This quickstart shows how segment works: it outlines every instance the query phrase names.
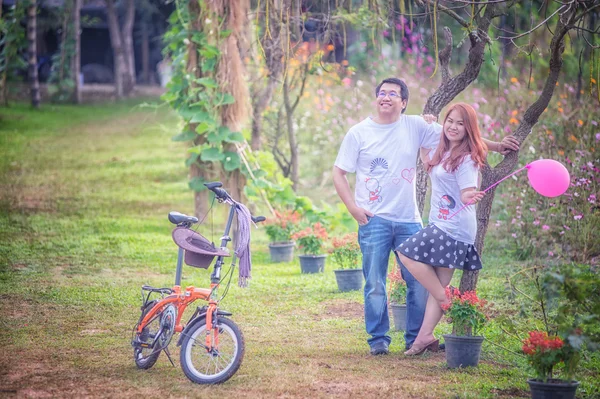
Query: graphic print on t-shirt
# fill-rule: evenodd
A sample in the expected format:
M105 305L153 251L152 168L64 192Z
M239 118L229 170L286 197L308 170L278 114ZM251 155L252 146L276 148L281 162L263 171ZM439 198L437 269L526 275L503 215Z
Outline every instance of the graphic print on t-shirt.
M380 182L384 179L389 172L388 169L388 164L386 160L382 158L377 158L371 161L370 167L370 171L369 175L365 180L365 185L369 193L369 204L378 203L382 202L382 198L380 194L382 189Z
M453 197L447 194L443 195L438 203L439 209L438 219L440 219L447 220L449 216L450 210L455 208L456 204L456 202Z
M366 187L369 192L369 199L368 204L372 204L376 202L380 203L382 201L382 197L379 195L381 191L381 187L377 178L371 177L369 177L365 179L365 183Z

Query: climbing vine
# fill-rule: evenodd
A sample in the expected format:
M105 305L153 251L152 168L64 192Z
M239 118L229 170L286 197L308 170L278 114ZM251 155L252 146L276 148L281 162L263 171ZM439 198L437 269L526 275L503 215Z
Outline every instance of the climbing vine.
M202 166L207 163L219 164L225 172L232 172L242 168L240 156L232 145L245 142L241 132L231 130L223 122L221 113L223 107L245 99L236 100L233 95L225 91L217 81L217 66L223 54L220 50L220 42L230 35L231 31L223 28L223 20L213 13L201 0L199 10L189 6L184 2L178 2L176 10L169 18L169 28L164 37L166 46L163 53L172 63L172 77L162 98L176 110L184 122L184 129L172 139L176 141L190 142L189 155L186 161L186 166ZM207 179L203 176L194 176L189 183L190 188L198 192L205 189L203 184Z

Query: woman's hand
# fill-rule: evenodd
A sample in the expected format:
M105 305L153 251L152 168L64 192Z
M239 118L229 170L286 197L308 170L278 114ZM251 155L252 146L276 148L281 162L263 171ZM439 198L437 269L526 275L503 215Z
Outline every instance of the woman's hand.
M481 191L477 191L473 188L469 188L461 191L461 201L465 204L475 204L481 201L485 194L485 192Z
M432 122L437 122L437 117L431 114L424 114L426 115L421 115L424 120L429 124L434 123Z
M519 147L519 141L512 135L508 135L503 138L498 144L498 152L503 155L507 155L510 151L518 151Z

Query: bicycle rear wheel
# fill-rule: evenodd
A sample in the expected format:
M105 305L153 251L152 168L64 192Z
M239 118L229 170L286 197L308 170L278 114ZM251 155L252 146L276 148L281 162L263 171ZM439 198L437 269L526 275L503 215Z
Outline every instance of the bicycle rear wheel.
M209 350L206 346L206 323L198 323L186 334L181 345L180 362L185 375L194 383L203 384L217 384L226 381L236 373L240 366L244 355L245 345L243 336L237 325L231 320L224 317L219 317L217 326L218 332L218 345ZM211 341L215 343L215 328L211 332Z
M134 359L136 366L140 369L149 369L155 364L160 354L161 350L156 348L152 348L134 347ZM161 312L159 312L143 329L141 334L137 338L138 343L143 344L152 344L160 329ZM147 304L142 313L141 319L143 319L149 311L153 308L157 301L152 301Z

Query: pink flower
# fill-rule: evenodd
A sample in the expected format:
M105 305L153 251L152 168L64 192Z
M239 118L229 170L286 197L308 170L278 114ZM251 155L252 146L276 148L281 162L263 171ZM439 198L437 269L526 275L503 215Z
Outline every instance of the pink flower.
M583 218L583 215L581 214L579 215L574 216L575 221L576 220L579 220Z
M515 238L517 238L517 234L516 233L512 233L512 237Z
M547 225L543 225L542 228L544 230L548 230L551 228Z
M539 220L535 220L533 223L533 225L537 226L541 223L540 222Z
M551 251L549 251L548 254L550 257L554 256L554 253Z
M595 136L597 141L600 141L600 133L597 133Z
M342 79L342 82L345 87L349 87L351 84L352 80L350 78L346 77L347 78Z

